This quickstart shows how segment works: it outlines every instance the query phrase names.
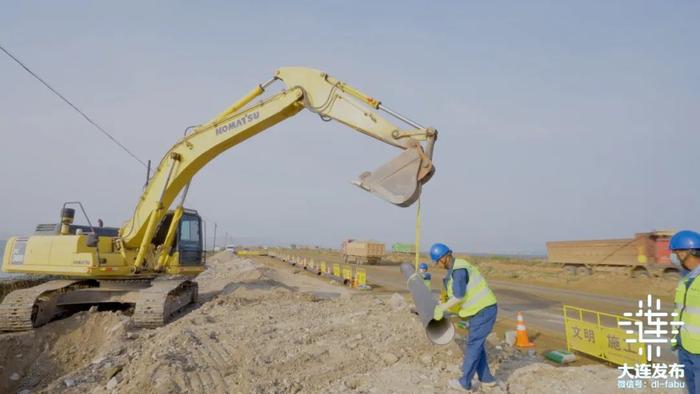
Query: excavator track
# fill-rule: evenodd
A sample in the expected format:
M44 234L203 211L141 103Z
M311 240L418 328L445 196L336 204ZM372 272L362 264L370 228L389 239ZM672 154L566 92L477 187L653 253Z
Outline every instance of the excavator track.
M56 304L56 297L81 281L77 280L53 280L34 287L24 289L16 290L7 295L0 306L0 331L26 331L45 324L49 322L55 315L57 311Z
M139 296L135 306L133 317L132 317L137 326L147 328L154 328L163 326L168 323L173 316L187 306L197 302L198 292L198 287L197 283L192 281L191 280L156 280L152 282L151 287L139 291Z

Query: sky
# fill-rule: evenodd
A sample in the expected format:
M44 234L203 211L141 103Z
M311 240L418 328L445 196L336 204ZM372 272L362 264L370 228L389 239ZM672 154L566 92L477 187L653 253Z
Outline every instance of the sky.
M157 163L188 126L205 122L260 83L268 80L279 66L299 65L320 69L381 100L387 106L440 131L434 157L437 173L422 190L422 248L443 241L459 251L502 253L542 253L549 240L624 238L655 229L700 229L700 184L697 180L700 113L700 50L700 3L690 1L486 2L353 1L121 2L64 1L60 2L6 1L0 13L0 42L139 156ZM415 207L395 207L351 185L352 179L394 157L399 151L336 123L325 123L307 110L217 157L194 178L187 203L206 219L210 238L216 222L219 242L284 244L291 243L336 247L346 238L379 240L388 244L414 240ZM37 223L56 222L62 202L80 200L91 217L117 227L129 217L142 190L146 171L5 55L0 53L0 178L0 238L31 233Z

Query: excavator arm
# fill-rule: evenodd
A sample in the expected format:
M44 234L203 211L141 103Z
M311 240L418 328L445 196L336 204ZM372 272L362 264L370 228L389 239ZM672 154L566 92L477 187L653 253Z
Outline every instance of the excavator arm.
M363 173L355 183L362 188L398 206L409 206L419 197L422 185L429 180L434 170L431 158L437 133L434 129L426 128L387 108L378 101L352 87L317 70L299 67L280 68L273 79L258 86L209 122L198 127L175 144L164 156L141 196L131 219L120 228L116 246L126 260L133 259L131 264L136 271L142 269L147 255L152 252L151 242L158 226L177 196L181 196L170 224L169 230L157 261L156 271L167 263L167 251L173 240L191 178L203 167L221 153L307 108L325 120L335 120L369 136L402 149L402 154L375 171ZM287 86L284 90L256 103L251 103L278 79ZM378 112L383 111L407 124L409 128L401 130ZM134 258L132 253L126 253L127 249L138 250Z

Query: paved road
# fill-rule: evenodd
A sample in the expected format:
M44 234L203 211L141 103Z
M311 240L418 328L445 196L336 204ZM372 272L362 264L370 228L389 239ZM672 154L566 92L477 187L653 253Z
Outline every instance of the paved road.
M489 280L490 285L498 299L500 317L516 321L516 315L518 311L523 312L528 326L564 334L563 308L565 304L609 313L620 314L627 312L636 312L638 308L638 300L621 297L589 293L580 291L547 287L536 285L507 281ZM368 281L388 290L406 291L405 281L399 270L398 266L366 266ZM435 273L433 281L433 291L439 294L441 273ZM664 303L661 307L667 311L671 311L671 305Z
M580 291L547 287L536 285L507 281L489 280L489 284L498 299L499 311L499 319L507 319L515 321L518 310L523 312L528 328L548 332L548 335L553 335L565 340L563 305L569 305L587 309L621 315L626 312L636 313L639 300L628 298L590 293ZM389 290L406 291L406 285L398 266L366 266L369 281ZM444 276L444 272L433 274L433 292L439 295L440 287L440 278ZM676 358L675 354L663 350L660 361L673 362ZM672 311L672 305L662 302L662 309L668 312ZM615 325L614 320L605 323ZM592 314L584 318L593 318Z

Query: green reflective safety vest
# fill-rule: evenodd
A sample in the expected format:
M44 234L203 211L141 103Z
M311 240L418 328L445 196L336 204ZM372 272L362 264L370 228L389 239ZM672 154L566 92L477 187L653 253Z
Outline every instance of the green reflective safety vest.
M681 345L686 351L696 354L700 354L700 277L693 279L686 276L679 283L676 289L674 302L675 306L676 319L684 323L679 329L679 333L681 341Z
M458 314L462 318L470 317L474 315L484 308L497 303L496 297L488 286L485 279L476 267L467 261L462 259L455 259L453 264L452 271L459 269L467 269L469 278L467 285L466 292L460 303L450 308L450 312ZM453 280L451 272L445 287L449 298L453 298Z

